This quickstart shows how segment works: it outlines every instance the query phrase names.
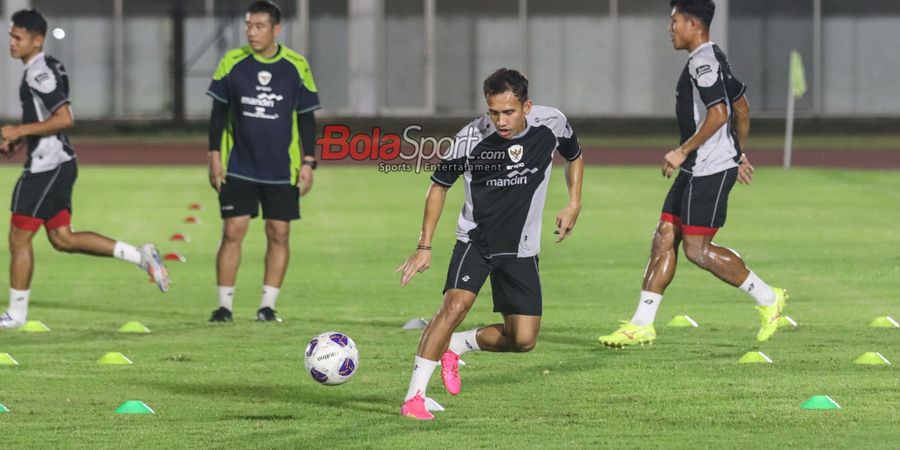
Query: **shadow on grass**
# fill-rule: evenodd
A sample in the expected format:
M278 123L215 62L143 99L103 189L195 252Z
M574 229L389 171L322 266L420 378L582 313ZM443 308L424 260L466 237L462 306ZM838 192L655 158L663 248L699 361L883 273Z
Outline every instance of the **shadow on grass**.
M145 385L175 394L209 399L218 397L230 401L237 399L247 399L304 404L312 406L340 409L353 409L363 412L383 414L393 414L398 404L395 396L383 395L379 396L345 390L339 393L334 392L335 388L312 386L287 386L275 384L243 384L215 382L150 381ZM263 416L235 416L233 418L251 420L291 420L291 416Z
M293 415L281 415L272 414L268 415L242 415L232 416L228 418L231 419L253 421L278 422L276 421L291 421L297 418Z

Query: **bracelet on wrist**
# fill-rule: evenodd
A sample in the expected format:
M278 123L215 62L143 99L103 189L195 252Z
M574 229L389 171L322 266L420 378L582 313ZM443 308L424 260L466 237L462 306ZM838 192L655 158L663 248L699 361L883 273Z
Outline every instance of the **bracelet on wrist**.
M432 248L429 244L428 246L424 245L417 245L417 250L424 250L431 251L432 249Z

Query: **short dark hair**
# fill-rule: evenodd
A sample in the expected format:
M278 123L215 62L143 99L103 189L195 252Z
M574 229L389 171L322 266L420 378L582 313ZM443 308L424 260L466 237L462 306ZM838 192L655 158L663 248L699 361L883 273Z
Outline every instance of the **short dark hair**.
M44 17L37 10L31 9L16 11L12 16L12 23L13 27L23 28L30 33L45 36L47 31L47 23Z
M279 24L281 21L281 10L273 1L261 1L254 1L247 9L247 14L266 13L270 16L272 24Z
M496 71L484 80L483 89L485 97L501 94L507 92L512 92L518 100L524 103L528 98L528 86L529 82L526 76L519 71L514 69L502 68Z
M708 30L709 28L714 16L716 6L713 0L670 0L670 7L675 8L683 14L697 18Z

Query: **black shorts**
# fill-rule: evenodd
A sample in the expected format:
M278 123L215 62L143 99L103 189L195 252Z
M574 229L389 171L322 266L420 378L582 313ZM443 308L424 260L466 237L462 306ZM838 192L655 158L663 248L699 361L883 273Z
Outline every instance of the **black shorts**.
M542 297L538 257L495 256L489 259L483 256L472 243L456 242L449 267L444 292L450 289L463 289L477 294L489 275L493 293L494 312L506 314L517 314L535 316L542 316Z
M684 235L699 235L712 236L725 224L729 194L736 181L738 168L736 167L711 175L696 177L684 170L680 171L673 183L663 205L661 220L668 221L680 227Z
M228 176L225 183L221 185L221 190L219 194L220 211L222 219L248 215L255 219L259 214L259 205L262 204L263 218L268 219L286 221L300 219L299 197L299 190L296 186L289 184L269 184L250 181L240 178Z
M71 212L73 188L77 177L77 167L75 159L61 164L52 170L38 173L24 172L20 177L13 191L11 210L14 216L23 216L46 221L55 217L62 211Z

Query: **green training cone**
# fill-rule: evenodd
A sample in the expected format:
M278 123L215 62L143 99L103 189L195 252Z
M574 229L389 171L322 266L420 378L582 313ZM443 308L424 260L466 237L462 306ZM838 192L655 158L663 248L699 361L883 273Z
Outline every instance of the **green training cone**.
M869 327L880 328L900 328L900 323L896 320L889 316L883 316L875 318L870 324Z
M893 365L884 356L877 352L866 352L857 358L854 362L855 364L868 365Z
M801 409L816 410L820 410L841 409L841 406L828 396L824 395L817 395L810 398L805 402L801 405Z
M19 363L8 353L0 353L0 365L19 365Z
M787 327L793 328L797 328L798 324L795 320L788 316L783 316L779 318L778 323L778 328Z
M138 400L130 400L126 401L115 410L115 413L120 414L155 414L155 411L143 402Z
M45 324L39 321L27 321L20 329L20 331L25 332L40 333L44 332L48 332L51 330Z
M98 361L99 364L108 365L130 365L134 363L128 358L121 353L115 352L108 352L101 357Z
M126 323L120 327L118 331L122 333L151 333L150 329L145 326L141 323L136 321L131 321Z
M761 352L757 351L755 352L749 352L745 354L739 359L738 363L774 363L768 356Z
M695 328L699 326L697 322L688 316L686 315L680 315L675 317L666 325L669 327L693 327Z
M9 409L3 405L1 403L0 406L0 413L4 413L9 412Z

